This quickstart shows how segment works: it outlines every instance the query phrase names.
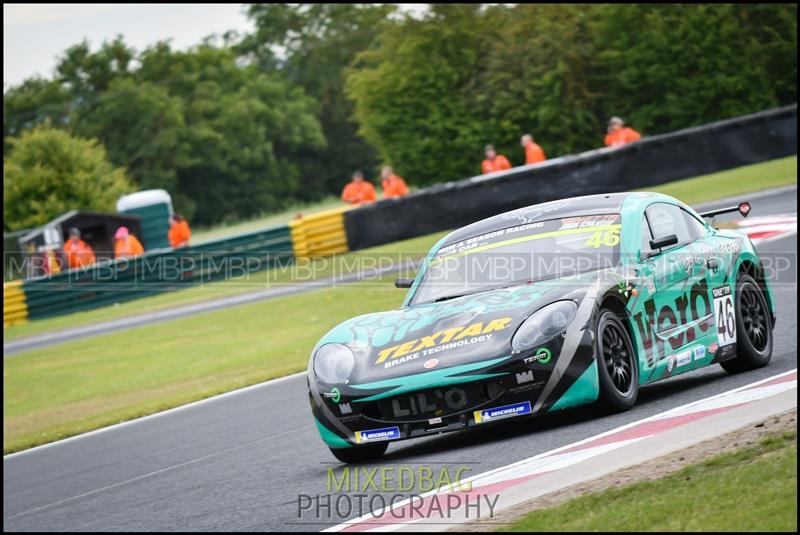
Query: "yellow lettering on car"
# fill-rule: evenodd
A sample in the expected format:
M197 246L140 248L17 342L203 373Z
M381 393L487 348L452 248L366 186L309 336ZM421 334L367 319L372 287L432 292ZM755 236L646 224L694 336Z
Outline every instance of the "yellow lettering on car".
M380 351L375 364L380 364L388 360L393 360L423 349L436 347L437 345L472 336L476 336L502 330L508 327L511 321L512 317L502 317L490 321L484 326L484 322L476 322L466 327L460 326L437 332L429 336L425 336L386 348Z
M456 328L449 329L443 332L443 336L441 342L439 343L443 343L451 341L455 335L459 332L465 328L461 327L454 327Z
M467 255L525 242L557 237L589 233L594 231L594 235L587 240L587 244L593 246L588 242L595 239L595 235L599 232L608 231L615 231L618 240L618 234L621 224L616 224L600 225L589 227L574 228L557 230L519 237L488 244L472 247L432 259L429 264L430 268L443 262ZM602 233L599 238L601 245L603 242ZM614 239L609 236L609 240Z
M392 359L400 357L405 355L411 352L413 347L417 343L417 339L401 344L397 349L392 357Z
M430 336L424 336L419 340L419 344L415 347L413 351L419 351L420 349L434 347L436 344L436 339L442 332L438 332Z
M482 332L484 334L504 329L507 327L509 322L511 321L511 317L501 318L495 319L489 322Z
M612 247L618 244L620 240L619 229L615 229L604 231L595 231L592 235L585 243L584 245L597 249L603 246Z
M480 335L482 331L483 327L482 321L471 325L465 329L455 337L455 340L459 340L468 336Z
M375 364L378 364L384 362L395 349L400 346L396 345L390 347L383 350L379 353L379 357Z

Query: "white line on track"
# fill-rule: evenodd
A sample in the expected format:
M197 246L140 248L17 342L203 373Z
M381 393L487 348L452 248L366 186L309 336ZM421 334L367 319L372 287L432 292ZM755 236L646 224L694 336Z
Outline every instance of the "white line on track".
M272 440L279 436L291 433L295 433L298 429L290 429L279 433L241 444L185 461L125 480L121 481L66 498L17 513L3 520L8 520L40 511L49 509L84 498L88 497L116 488L134 483L155 476L181 468L192 465L205 460L223 455L239 449Z
M690 413L695 406L713 404L714 401L761 385L784 377L797 372L797 368L718 394L682 405L643 419L632 422L602 433L536 455L468 478L461 482L465 485L481 479L485 480L491 476L530 464L535 461L577 448L586 444L627 430L643 424L667 418L676 414ZM364 522L374 521L381 516L384 511L366 513L362 516L323 530L325 532L337 532L360 524ZM414 522L400 522L393 524L385 524L381 527L373 526L369 531L390 531L401 525L407 525ZM411 499L391 504L395 511L409 504ZM441 493L438 489L424 493L419 497L424 498Z
M32 453L48 448L79 440L149 420L190 409L225 398L241 394L297 378L303 376L307 372L303 371L291 375L273 379L209 397L176 407L101 428L70 437L3 456L4 461L15 457Z

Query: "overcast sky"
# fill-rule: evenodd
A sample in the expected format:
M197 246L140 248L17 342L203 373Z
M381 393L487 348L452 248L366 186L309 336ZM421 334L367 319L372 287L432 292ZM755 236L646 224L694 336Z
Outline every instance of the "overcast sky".
M60 54L67 48L87 38L95 51L104 40L112 40L118 34L123 34L126 43L139 50L159 40L170 39L176 48L184 48L197 43L205 36L233 29L242 32L249 31L252 27L243 14L241 4L155 4L151 5L133 4L107 5L82 4L76 5L43 4L14 5L4 4L4 86L15 84L34 74L50 75Z
M38 74L45 76L51 75L59 55L69 47L86 38L95 51L103 41L113 40L118 34L123 35L126 44L140 50L160 40L171 39L173 46L180 49L199 43L206 36L232 30L242 33L250 31L252 26L243 14L242 4L65 4L13 5L4 4L4 87L17 84L26 78ZM402 8L416 13L425 10L425 4L411 4Z

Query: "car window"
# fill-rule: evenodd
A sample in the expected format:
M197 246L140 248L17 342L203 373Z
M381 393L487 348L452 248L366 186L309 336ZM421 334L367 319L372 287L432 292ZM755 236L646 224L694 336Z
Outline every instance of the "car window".
M649 243L652 238L652 234L646 217L643 215L642 219L641 230L641 247L640 252L645 253L651 251L650 243Z
M681 212L690 236L693 241L702 238L708 232L706 226L695 218L695 217L685 210L681 209Z
M655 203L646 208L646 213L654 239L659 239L673 234L677 236L678 240L678 244L685 244L693 241L698 238L697 229L689 224L687 218L688 214L678 206L664 203Z
M441 247L428 262L425 272L411 303L424 303L501 288L572 275L612 267L619 263L621 218L618 213L566 217L522 224L487 232Z

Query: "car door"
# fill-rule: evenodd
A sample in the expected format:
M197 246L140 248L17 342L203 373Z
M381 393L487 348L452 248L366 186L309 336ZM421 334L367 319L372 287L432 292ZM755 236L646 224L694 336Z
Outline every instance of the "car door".
M733 293L735 289L735 275L732 275L739 243L733 238L719 235L695 216L687 212L687 221L692 231L697 233L696 247L698 251L696 262L703 271L702 275L708 287L709 299L714 315L713 334L709 333L702 340L705 344L703 348L696 348L694 359L704 365L710 364L719 353L723 357L736 349L736 326Z
M653 379L690 370L705 364L705 344L708 338L713 336L713 312L708 281L702 259L701 232L688 218L693 217L678 205L662 202L649 204L644 213L643 229L648 229L652 240L646 240L646 234L642 236L643 246L640 266L641 272L653 282L654 294L643 304L644 312L642 316L645 347L649 347L649 361L655 368ZM669 243L655 249L650 244L658 242Z

